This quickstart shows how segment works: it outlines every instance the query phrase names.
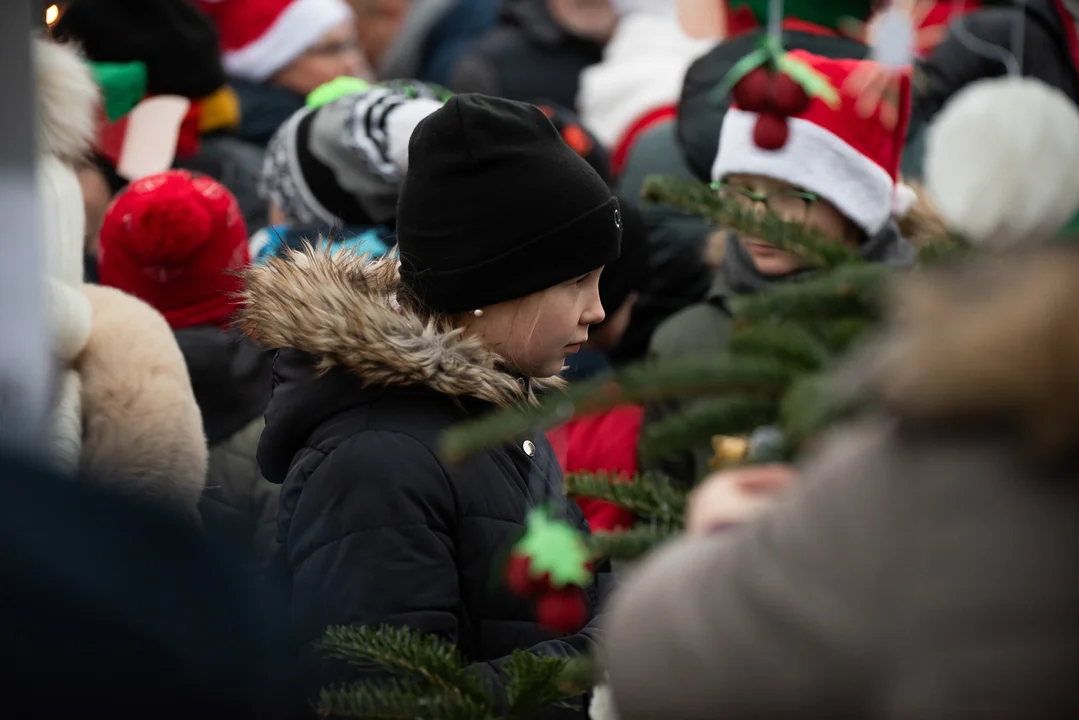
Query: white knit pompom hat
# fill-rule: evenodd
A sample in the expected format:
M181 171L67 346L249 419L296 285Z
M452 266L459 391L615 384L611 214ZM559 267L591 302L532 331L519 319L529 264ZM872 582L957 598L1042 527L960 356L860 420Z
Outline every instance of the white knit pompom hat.
M978 245L1002 249L1042 243L1062 228L1079 207L1079 110L1064 93L1037 80L1010 76L977 81L964 88L947 103L929 128L925 164L925 177L928 190L950 226Z

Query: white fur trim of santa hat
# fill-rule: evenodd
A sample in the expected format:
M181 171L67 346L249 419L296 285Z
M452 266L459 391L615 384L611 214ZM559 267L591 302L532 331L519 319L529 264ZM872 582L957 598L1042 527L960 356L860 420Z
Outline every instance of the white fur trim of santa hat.
M1030 78L1004 77L977 81L960 90L944 107L929 129L924 170L927 188L949 225L972 242L999 249L1040 244L1062 228L1079 207L1079 112L1072 101L1059 90Z
M296 0L288 4L261 35L241 48L228 50L223 53L223 63L227 73L233 76L258 82L268 78L315 45L324 34L336 26L353 18L352 10L344 0Z
M712 169L713 181L731 174L755 174L783 181L817 194L831 202L849 219L870 235L877 233L892 216L894 208L895 185L888 172L829 130L801 118L788 118L790 136L783 147L774 151L760 148L752 139L758 114L732 107L724 118L718 154Z

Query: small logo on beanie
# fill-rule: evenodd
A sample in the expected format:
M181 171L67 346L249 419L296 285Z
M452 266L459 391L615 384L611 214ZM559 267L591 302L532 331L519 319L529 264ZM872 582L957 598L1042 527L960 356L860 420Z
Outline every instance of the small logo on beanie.
M620 209L616 207L614 210L614 221L616 228L622 228L622 221L620 213Z

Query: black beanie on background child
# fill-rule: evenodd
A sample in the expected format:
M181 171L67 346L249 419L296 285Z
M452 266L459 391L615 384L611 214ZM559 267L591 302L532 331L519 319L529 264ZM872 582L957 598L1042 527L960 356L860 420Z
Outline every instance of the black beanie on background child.
M614 261L619 256L622 222L618 203L601 177L566 143L540 108L515 101L468 94L455 96L419 124L410 139L408 168L398 203L397 226L402 281L429 312L453 314L523 297L572 279Z

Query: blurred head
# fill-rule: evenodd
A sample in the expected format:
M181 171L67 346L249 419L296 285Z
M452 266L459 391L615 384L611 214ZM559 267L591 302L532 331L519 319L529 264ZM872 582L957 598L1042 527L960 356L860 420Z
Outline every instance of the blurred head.
M721 181L719 191L721 197L732 200L749 210L762 213L769 210L786 221L821 230L837 242L857 247L863 235L860 229L847 219L832 203L817 195L783 181L757 175L731 174ZM790 253L780 250L757 237L739 236L738 241L752 260L758 271L767 276L780 276L802 269L799 259Z
M373 80L373 74L359 46L355 26L352 22L347 21L339 24L322 35L318 41L271 77L271 82L305 96L320 86L338 77L347 76Z
M573 35L605 44L613 34L618 18L617 14L610 0L547 0L549 10L556 23L567 32Z
M410 0L348 0L355 14L355 25L360 46L371 68L377 70L387 50L391 47L403 25L410 6Z
M341 76L359 76L369 72L357 42L354 13L346 0L197 0L200 9L213 20L219 35L222 62L229 76L257 83L269 82L305 96L320 85Z

